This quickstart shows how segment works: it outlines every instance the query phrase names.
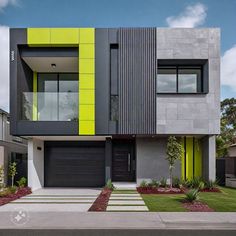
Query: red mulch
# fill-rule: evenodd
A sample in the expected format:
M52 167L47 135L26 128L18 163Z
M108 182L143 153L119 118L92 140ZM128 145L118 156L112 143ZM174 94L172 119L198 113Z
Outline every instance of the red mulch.
M199 201L197 201L192 203L186 202L183 203L184 209L185 207L188 211L193 212L213 212L214 210L212 209L206 204Z
M89 209L88 211L106 211L106 210L110 196L112 191L110 189L104 188L97 198Z
M219 193L222 191L218 188L214 188L208 189L210 188L206 188L200 191L201 192L219 192Z
M151 187L137 187L137 191L141 194L175 194L184 193L184 190L177 188L168 188L170 187L165 188L161 187L157 188Z
M20 188L15 192L17 193L6 195L8 196L0 197L0 206L1 206L15 200L20 198L31 193L32 193L30 188L28 187L23 187L25 188Z

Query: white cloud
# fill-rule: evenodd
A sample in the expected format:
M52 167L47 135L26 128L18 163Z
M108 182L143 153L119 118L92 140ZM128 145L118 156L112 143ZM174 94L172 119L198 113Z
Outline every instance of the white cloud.
M18 0L0 0L0 10L1 10L9 5L14 5L14 6L18 5Z
M221 59L221 83L222 85L226 85L230 87L235 91L236 91L236 45L234 45L234 46L225 52Z
M171 16L166 19L166 21L169 27L174 28L174 27L185 28L193 28L197 26L202 25L205 21L207 14L207 8L204 4L200 3L195 3L197 4L187 6L184 11L177 16Z
M1 108L7 111L9 110L9 27L5 26L0 26L0 57L1 61L0 66L0 108Z

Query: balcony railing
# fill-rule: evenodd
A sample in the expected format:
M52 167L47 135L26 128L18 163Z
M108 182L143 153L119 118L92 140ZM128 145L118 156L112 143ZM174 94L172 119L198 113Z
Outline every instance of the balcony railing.
M22 120L39 121L78 121L78 93L70 92L36 92L38 93L30 92L24 92L22 95Z

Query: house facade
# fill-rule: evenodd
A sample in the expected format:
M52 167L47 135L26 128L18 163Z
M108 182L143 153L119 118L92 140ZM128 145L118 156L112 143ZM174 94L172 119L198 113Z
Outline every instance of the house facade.
M34 189L42 187L78 187L103 186L108 178L115 182L133 182L138 184L143 180L168 178L168 164L166 160L166 147L168 136L173 135L180 138L185 151L183 156L174 169L174 175L180 178L187 179L200 176L206 179L215 180L215 137L220 131L220 30L215 28L203 29L128 28L27 28L10 30L10 92L11 134L25 136L29 139L28 146L28 183Z
M3 169L4 176L1 180L0 185L4 185L4 186L10 183L8 176L8 167L10 162L16 162L17 166L17 173L15 177L15 182L21 178L22 177L28 178L27 177L27 140L24 138L10 135L10 117L9 113L1 109L0 110L0 165Z

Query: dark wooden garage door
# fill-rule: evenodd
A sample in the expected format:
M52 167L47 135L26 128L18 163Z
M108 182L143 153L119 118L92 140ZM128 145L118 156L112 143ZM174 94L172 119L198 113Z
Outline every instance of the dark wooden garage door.
M105 153L104 142L45 142L45 154L44 163L45 169L45 187L94 187L103 186L105 181Z

